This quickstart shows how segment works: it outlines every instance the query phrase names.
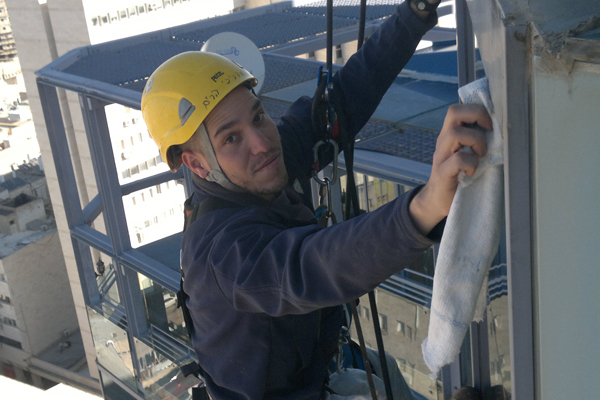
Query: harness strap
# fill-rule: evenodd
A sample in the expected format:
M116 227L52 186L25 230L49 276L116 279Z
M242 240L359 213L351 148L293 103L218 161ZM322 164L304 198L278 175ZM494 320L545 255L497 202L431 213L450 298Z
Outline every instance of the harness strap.
M193 205L192 204L193 195L184 202L184 226L183 231L185 232L193 222L209 212L224 208L231 208L236 206L235 204L227 201L210 196L206 199ZM181 308L188 336L191 340L194 332L193 321L186 302L189 297L185 292L183 287L185 278L183 269L181 268L181 272L180 289L177 293L177 307ZM203 381L204 371L200 365L196 362L192 362L180 367L181 373L186 377L192 374L197 378ZM204 382L202 382L196 387L192 388L192 400L209 400L209 394Z

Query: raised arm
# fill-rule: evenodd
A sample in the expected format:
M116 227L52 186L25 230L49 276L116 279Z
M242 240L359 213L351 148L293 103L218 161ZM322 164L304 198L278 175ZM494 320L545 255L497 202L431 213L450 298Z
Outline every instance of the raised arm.
M351 137L355 136L370 118L388 89L404 66L408 63L423 35L437 23L437 13L415 13L408 0L396 7L396 12L382 24L378 30L367 40L359 51L352 56L341 70L334 76L335 94L340 97L346 119L346 127Z
M384 22L379 28L334 76L334 94L339 97L344 117L347 132L353 139L369 119L379 104L383 96L412 55L422 36L437 23L437 13L416 13L408 1L396 7L395 13ZM285 157L298 166L298 170L310 175L313 160L312 155L312 147L320 139L312 129L311 112L311 98L303 97L294 103L282 118L279 126ZM332 161L332 152L321 157L321 168Z

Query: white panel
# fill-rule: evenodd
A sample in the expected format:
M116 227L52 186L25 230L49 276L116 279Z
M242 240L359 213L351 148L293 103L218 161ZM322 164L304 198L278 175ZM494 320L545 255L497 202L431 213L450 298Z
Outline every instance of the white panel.
M600 305L600 291L597 286L600 281L600 243L598 231L600 226L600 154L600 65L578 62L571 73L547 69L544 59L536 58L534 62L533 153L533 182L534 200L533 204L535 247L534 263L536 288L534 301L537 309L536 349L539 363L538 376L539 398L545 400L597 398L597 383L593 378L600 369L600 348L599 344L600 320L597 315Z

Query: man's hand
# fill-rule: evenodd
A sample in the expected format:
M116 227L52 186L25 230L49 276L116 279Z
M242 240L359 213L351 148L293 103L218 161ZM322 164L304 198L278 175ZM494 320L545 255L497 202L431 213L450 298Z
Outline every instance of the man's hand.
M458 175L463 170L468 177L473 175L478 165L479 158L485 155L486 151L485 135L478 127L488 130L493 130L491 118L483 106L474 104L452 105L446 116L442 130L437 140L435 153L433 159L431 176L424 188L413 198L409 208L412 220L421 233L428 234L442 219L448 215L458 184ZM473 148L473 153L458 151L465 146Z
M413 11L418 16L424 21L427 20L428 17L430 13L427 11L422 11L418 10L416 6L412 3L410 5ZM432 4L436 4L438 0L425 0L429 3Z

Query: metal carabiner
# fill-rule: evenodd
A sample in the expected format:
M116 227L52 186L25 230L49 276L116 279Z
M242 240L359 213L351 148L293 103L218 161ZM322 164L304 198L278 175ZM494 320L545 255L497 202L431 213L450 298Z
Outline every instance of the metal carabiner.
M332 211L333 203L331 192L331 188L330 179L327 177L324 178L325 185L321 186L319 192L320 200L320 204L316 211L317 220L319 225L323 227L329 227L329 219L333 225L337 223L337 219L334 212ZM326 196L327 200L327 205L323 204L323 200Z
M327 141L319 140L321 141L317 142L313 148L313 157L314 161L313 166L313 177L318 184L325 187L326 183L325 180L321 180L317 175L319 171L318 169L320 164L319 165L318 151L319 147L325 144L330 144L334 147L333 169L331 181L331 185L333 185L337 182L338 174L338 163L339 147L336 141L332 139L328 139Z

